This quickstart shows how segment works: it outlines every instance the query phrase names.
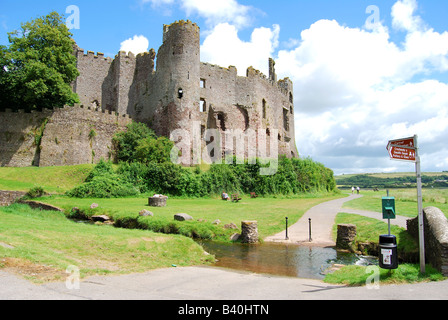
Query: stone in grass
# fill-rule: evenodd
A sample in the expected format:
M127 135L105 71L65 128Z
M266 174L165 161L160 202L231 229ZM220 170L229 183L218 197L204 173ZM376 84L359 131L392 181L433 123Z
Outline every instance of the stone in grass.
M188 221L195 220L191 216L185 213L179 213L174 216L174 219L177 221Z
M92 221L96 222L105 223L110 222L111 220L111 218L106 215L96 215L91 217Z
M153 217L154 215L153 213L147 210L143 210L139 212L139 216L144 217L150 216Z

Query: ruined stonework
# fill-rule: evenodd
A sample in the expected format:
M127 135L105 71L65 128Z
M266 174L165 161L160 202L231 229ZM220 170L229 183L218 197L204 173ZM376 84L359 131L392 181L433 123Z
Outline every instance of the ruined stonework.
M112 153L112 138L116 132L125 130L131 120L128 115L119 115L115 113L76 106L53 109L55 110L46 109L29 113L8 110L0 112L0 166L18 167L35 166L57 166L96 163L101 159L111 159Z
M74 52L80 74L71 86L80 98L80 106L51 110L38 111L31 113L5 111L0 113L0 166L52 166L96 163L102 158L110 160L113 134L124 129L133 120L147 124L156 134L170 137L177 130L184 130L190 139L191 151L194 151L194 137L199 136L200 147L205 150L207 143L203 135L211 129L221 135L222 155L239 155L236 143L245 140L235 136L225 137L227 132L240 133L247 137L244 147L244 156L263 156L260 150L271 156L270 147L278 145L278 154L290 157L299 157L295 143L294 121L293 84L289 78L277 80L274 60L269 59L269 76L265 75L251 67L247 69L245 77L238 76L236 67L225 68L200 61L200 28L190 21L179 21L163 27L163 43L157 53L153 50L136 56L131 53L119 52L114 59L75 47ZM260 134L266 136L266 140L260 139Z
M195 130L202 134L208 129L215 129L222 134L227 130L240 130L244 133L251 129L257 132L261 131L267 135L267 141L275 131L279 147L279 153L291 157L298 157L295 141L294 123L293 82L288 78L277 81L274 59L269 59L269 76L265 75L251 67L247 69L245 77L238 76L236 68L232 66L225 68L200 61L200 29L196 24L189 21L179 21L163 27L163 43L157 53L152 49L147 53L136 55L120 52L113 60L105 57L100 53L86 52L81 49L76 49L80 74L74 85L74 90L78 93L82 104L129 115L135 120L147 124L159 135L169 136L177 129L186 130L192 138ZM223 150L223 152L233 152L236 150Z

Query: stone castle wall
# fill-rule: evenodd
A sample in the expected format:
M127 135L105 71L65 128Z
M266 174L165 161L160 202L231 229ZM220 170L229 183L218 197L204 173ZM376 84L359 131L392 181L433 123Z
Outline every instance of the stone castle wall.
M97 111L90 108L72 107L66 107L59 109L51 110L45 109L41 112L34 112L30 113L5 111L0 113L0 162L0 166L19 167L34 166L51 166L74 165L99 162L100 158L110 159L112 155L112 139L115 132L126 130L126 125L131 122L130 117L102 111Z

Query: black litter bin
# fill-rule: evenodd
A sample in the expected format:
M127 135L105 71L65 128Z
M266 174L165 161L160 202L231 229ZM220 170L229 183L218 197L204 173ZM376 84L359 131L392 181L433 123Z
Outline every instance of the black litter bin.
M381 235L379 241L379 264L380 268L392 270L398 268L398 260L397 241L395 235Z

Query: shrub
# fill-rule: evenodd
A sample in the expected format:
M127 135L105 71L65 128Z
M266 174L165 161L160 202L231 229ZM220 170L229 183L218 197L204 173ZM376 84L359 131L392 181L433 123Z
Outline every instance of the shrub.
M37 198L41 197L45 195L45 192L43 188L41 187L35 187L31 189L22 197L22 200L25 200Z
M84 198L117 198L121 197L134 196L139 194L138 189L131 184L121 181L118 175L110 175L108 176L99 176L95 177L90 181L83 184L71 190L66 193L69 197Z
M128 182L119 175L115 173L110 162L106 162L101 160L90 173L83 184L67 192L66 194L71 197L82 198L114 198L138 195L140 192L133 184Z

